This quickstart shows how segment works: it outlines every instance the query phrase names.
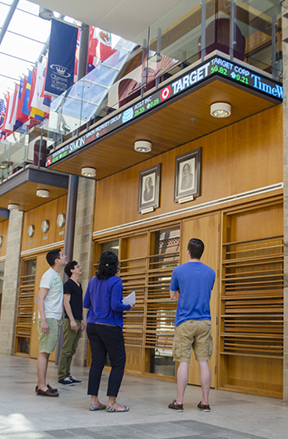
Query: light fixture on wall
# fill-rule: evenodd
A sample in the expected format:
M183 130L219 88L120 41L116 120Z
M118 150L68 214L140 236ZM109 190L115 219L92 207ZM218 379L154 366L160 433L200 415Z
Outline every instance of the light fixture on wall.
M50 194L49 195L49 190L39 189L36 192L36 196L39 197L44 198L48 198Z
M96 169L91 167L83 167L81 170L81 175L87 177L96 177Z
M15 210L19 210L19 205L17 204L8 204L8 210L12 211Z
M218 102L210 105L210 113L213 117L220 118L225 118L230 116L231 114L231 105L228 103L222 102Z
M151 151L152 149L152 143L149 141L141 140L137 140L139 141L135 141L134 146L134 150L138 152L145 153L147 153Z

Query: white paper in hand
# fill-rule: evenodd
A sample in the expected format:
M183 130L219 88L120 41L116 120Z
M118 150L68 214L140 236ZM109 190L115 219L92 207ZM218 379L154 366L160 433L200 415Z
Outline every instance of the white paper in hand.
M134 290L133 292L129 294L129 295L124 298L122 303L128 305L126 304L130 304L134 305L136 301L136 298Z

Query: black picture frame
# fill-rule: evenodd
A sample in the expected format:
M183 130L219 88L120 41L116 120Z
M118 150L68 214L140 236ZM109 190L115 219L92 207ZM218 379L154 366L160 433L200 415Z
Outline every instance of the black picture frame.
M179 203L187 202L192 200L200 195L201 171L201 163L202 149L201 147L195 150L184 154L175 158L175 171L174 194L174 202Z
M142 213L142 214L150 212L159 207L160 203L160 182L161 166L161 162L155 166L149 168L140 172L139 175L138 203L138 213Z

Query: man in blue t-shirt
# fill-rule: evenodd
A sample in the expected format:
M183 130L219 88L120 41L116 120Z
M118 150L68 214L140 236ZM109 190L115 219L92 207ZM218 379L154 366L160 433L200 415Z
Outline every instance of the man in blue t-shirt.
M211 380L211 376L208 361L211 357L212 353L210 302L211 292L213 288L215 279L215 271L201 262L199 262L204 250L204 243L199 239L194 238L189 240L187 253L189 262L176 267L173 271L170 286L170 299L178 301L175 322L175 333L173 345L173 358L180 363L177 372L177 399L168 405L168 408L178 411L183 411L183 402L184 394L188 381L188 371L192 348L199 365L200 371L200 379L202 391L202 398L197 407L203 411L210 411L209 401L208 400Z

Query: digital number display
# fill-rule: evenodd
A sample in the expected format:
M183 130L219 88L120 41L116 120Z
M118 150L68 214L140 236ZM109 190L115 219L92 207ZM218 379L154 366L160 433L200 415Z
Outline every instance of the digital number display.
M121 126L148 112L152 109L168 101L175 96L180 94L212 76L217 75L247 87L279 101L283 101L283 88L281 84L269 77L249 69L245 66L233 62L219 56L214 56L195 67L172 81L167 85L157 90L140 101L111 118L84 134L74 141L64 146L50 155L46 163L47 167L91 143L99 139Z

